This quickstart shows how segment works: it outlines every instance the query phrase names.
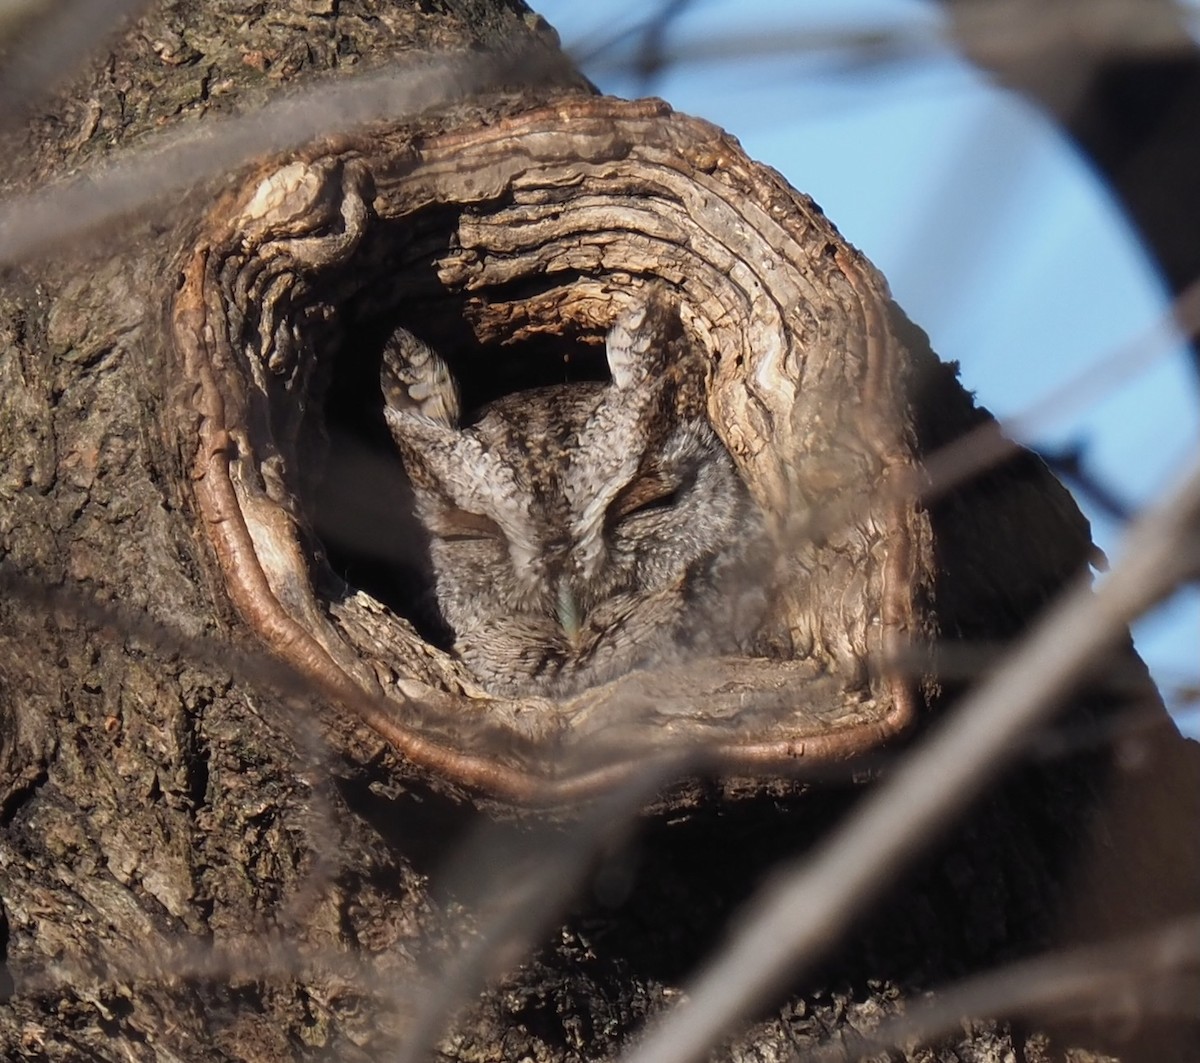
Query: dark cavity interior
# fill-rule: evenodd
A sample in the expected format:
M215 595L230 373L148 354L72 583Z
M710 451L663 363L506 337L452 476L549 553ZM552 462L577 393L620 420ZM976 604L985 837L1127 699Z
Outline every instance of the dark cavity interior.
M571 277L539 277L466 298L443 289L433 270L430 241L411 228L397 244L405 253L391 254L378 245L364 248L363 256L371 266L371 279L337 309L342 333L315 375L299 453L313 455L302 475L305 509L328 567L322 588L334 598L346 593L346 586L362 590L412 622L426 639L445 648L453 639L435 609L427 541L412 512L412 496L399 456L386 427L378 379L382 346L396 327L407 328L441 354L452 367L462 395L465 420L469 422L483 405L503 395L555 384L609 379L601 335L583 333L571 322L546 323L559 331L513 341L501 336L482 343L471 320L482 304L520 302L569 285Z

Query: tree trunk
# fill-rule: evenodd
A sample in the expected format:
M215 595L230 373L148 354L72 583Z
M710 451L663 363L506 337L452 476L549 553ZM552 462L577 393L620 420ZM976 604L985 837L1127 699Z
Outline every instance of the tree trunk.
M645 139L710 135L654 106L600 103L556 58L543 23L517 3L489 0L406 5L370 0L199 1L170 4L132 25L95 64L8 138L7 191L22 195L83 167L103 178L158 134L251 114L288 87L340 86L410 54L479 55L490 95L462 101L481 73L460 61L434 112L410 108L407 129L329 136L312 149L263 132L284 163L239 156L168 205L156 202L90 240L41 251L5 274L0 363L0 556L6 594L0 605L0 877L9 995L0 1012L4 1058L37 1060L598 1059L616 1056L722 935L725 919L777 862L810 846L851 807L875 759L829 782L781 778L773 751L760 763L722 734L718 767L671 787L597 787L542 812L520 804L543 790L498 785L500 763L541 781L539 762L507 732L502 756L444 755L445 721L419 733L374 695L382 669L319 634L334 672L271 631L256 603L269 600L282 624L336 612L315 561L302 588L268 572L266 598L253 598L228 529L272 501L271 446L303 470L309 444L288 434L308 392L262 385L280 404L256 405L251 370L214 374L187 361L222 329L205 300L227 295L208 263L255 250L245 231L218 240L219 221L239 216L262 173L311 175L337 152L369 163L377 218L424 195L417 187L443 150L462 215L485 230L489 215L464 174L473 158L497 165L487 131L527 138L523 167L557 173L552 123L598 121ZM1118 704L1143 701L1138 736L1036 759L1013 774L870 915L821 970L773 1001L721 1051L723 1059L766 1060L855 1036L942 983L1059 941L1092 942L1195 906L1195 754L1171 732L1137 662L1127 651L1124 691L1096 690L1068 710L1089 727ZM904 536L918 567L900 599L925 625L942 640L1007 639L1082 563L1087 533L1065 494L1033 458L1021 456L935 505L888 510L885 547ZM885 415L854 438L869 458L921 456L985 420L872 275L814 210L827 286L812 333L860 338L849 318L869 298L903 363ZM1196 1028L1140 1016L1124 1030L980 1020L931 1051L912 1046L893 1059L1050 1059L1073 1045L1080 1060L1114 1042L1126 1058L1185 1058ZM949 689L858 677L853 699L881 737L900 742L937 710ZM520 321L479 311L479 330L535 343L546 322L571 314L582 333L597 305L538 288ZM415 636L401 663L456 713L464 704L461 676ZM220 407L222 473L242 512L221 509L196 442L215 421ZM266 236L319 259L347 215L325 212L318 228ZM828 726L832 759L880 754L839 716ZM746 419L733 378L713 392L728 435ZM503 256L470 254L453 230L464 290ZM640 146L613 134L590 161L602 176ZM286 283L347 289L359 275L316 268ZM270 299L221 304L257 336ZM783 211L812 207L753 171L746 197L767 185ZM762 486L778 468L747 444L746 476ZM713 131L712 168L739 172L740 156ZM300 516L277 541L282 552L313 550ZM556 203L545 197L529 219L553 231ZM370 154L383 141L399 146L386 164ZM549 878L542 905L529 905L528 890ZM246 541L265 566L261 526ZM291 207L286 195L261 216L279 219ZM798 637L793 602L780 638ZM774 431L801 423L790 406Z

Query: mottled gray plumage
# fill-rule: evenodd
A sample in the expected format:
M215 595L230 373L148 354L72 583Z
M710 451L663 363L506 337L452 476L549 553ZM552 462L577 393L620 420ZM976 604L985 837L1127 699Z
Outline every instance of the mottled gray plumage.
M573 383L512 394L484 406L474 423L462 425L458 390L447 366L435 352L402 329L385 345L381 373L386 420L414 489L419 517L429 534L439 609L455 635L455 650L484 687L503 695L565 695L658 661L743 650L763 610L763 595L752 570L762 559L762 522L730 458L706 418L704 364L685 339L677 308L659 294L618 317L606 340L612 383Z

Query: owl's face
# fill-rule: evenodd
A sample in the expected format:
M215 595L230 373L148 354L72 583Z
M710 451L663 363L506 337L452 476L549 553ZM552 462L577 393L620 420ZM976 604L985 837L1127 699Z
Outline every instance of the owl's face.
M759 525L735 466L705 417L703 364L685 347L675 310L654 303L620 319L609 335L608 354L613 382L563 385L510 395L484 407L472 425L459 424L457 393L444 363L407 334L393 338L384 358L385 413L416 495L419 516L429 535L439 608L455 635L455 649L484 685L502 693L566 693L619 675L690 643L708 646L714 631L745 626L731 618L698 615L714 605L715 583L731 577L730 550L740 551L748 530Z

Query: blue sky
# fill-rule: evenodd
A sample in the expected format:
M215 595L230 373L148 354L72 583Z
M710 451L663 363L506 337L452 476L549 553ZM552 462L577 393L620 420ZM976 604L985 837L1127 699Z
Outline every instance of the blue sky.
M1045 415L1021 437L1040 446L1084 443L1085 468L1131 506L1148 501L1173 480L1200 440L1200 388L1179 344L1143 342L1166 308L1163 286L1135 237L1088 166L1037 112L1000 90L937 43L939 12L919 0L696 0L667 32L665 44L683 55L649 84L629 75L621 35L660 7L645 0L611 0L586 6L575 0L532 0L602 90L619 96L660 95L677 109L706 118L736 135L750 155L779 169L795 187L813 196L843 233L884 272L900 304L927 331L941 356L961 362L963 383L1001 419L1022 415L1060 386L1121 351L1133 374L1079 409ZM1175 693L1199 685L1200 591L1179 595L1135 626L1135 638L1185 731L1200 736L1200 714ZM831 47L858 34L883 30L909 46L891 59L866 60L861 50ZM1081 497L1098 542L1111 557L1119 557L1122 527Z

